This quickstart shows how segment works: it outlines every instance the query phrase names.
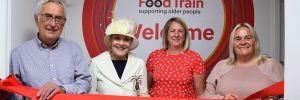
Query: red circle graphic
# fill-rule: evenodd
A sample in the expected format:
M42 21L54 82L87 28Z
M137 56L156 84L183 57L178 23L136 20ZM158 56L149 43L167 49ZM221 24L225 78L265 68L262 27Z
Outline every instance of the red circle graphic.
M111 18L113 18L113 14L115 5L116 4L116 0L85 0L83 10L82 16L82 20L83 34L86 46L90 55L90 57L94 57L108 49L104 45L103 39L105 35L105 30L108 24L111 23ZM229 40L230 33L235 24L239 23L240 22L247 22L254 26L254 14L253 1L251 0L222 0L224 11L224 25L221 39L219 41L217 46L213 52L211 54L205 61L206 68L208 73L207 72L207 76L211 70L216 63L220 60L227 58L229 54L228 50Z

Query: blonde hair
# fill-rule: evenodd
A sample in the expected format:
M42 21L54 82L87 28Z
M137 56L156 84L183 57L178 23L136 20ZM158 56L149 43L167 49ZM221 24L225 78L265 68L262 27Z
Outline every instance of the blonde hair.
M181 18L177 17L172 17L174 18L170 18L165 24L164 28L163 28L162 43L164 49L167 50L168 48L169 43L168 42L167 37L169 33L168 32L168 31L170 27L172 22L176 22L180 24L184 29L185 35L185 39L182 47L183 47L184 50L188 50L190 46L191 41L190 38L188 31L188 28L186 24Z
M236 55L233 48L234 35L237 30L242 27L248 28L252 34L254 38L255 42L255 46L254 57L256 58L257 64L259 64L263 63L268 56L267 55L263 55L261 52L260 44L258 36L256 32L252 26L248 23L247 22L243 22L238 24L234 27L234 28L230 35L229 50L229 58L227 58L228 64L234 64L236 60Z

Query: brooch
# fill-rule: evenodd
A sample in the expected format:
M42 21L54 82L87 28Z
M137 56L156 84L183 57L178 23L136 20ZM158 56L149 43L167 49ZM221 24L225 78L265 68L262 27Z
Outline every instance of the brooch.
M137 93L139 96L140 86L142 79L142 75L136 76L136 75L131 77L133 78L129 81L133 82L134 91L137 92Z

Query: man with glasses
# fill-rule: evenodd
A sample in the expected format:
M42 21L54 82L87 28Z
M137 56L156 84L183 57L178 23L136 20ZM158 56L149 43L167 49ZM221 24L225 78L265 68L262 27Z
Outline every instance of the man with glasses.
M59 0L41 0L38 4L34 17L39 32L37 34L35 38L27 42L13 50L11 56L10 69L10 73L14 75L22 84L31 87L38 88L39 90L37 95L40 100L51 99L56 93L68 93L77 94L86 93L89 91L90 87L91 76L90 76L86 62L84 62L84 58L80 47L76 43L60 38L62 31L66 21L66 12L65 5ZM17 95L14 96L17 99L24 99L24 97Z

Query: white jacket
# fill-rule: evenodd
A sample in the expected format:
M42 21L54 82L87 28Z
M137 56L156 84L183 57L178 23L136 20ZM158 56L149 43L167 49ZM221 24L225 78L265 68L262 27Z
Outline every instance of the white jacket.
M147 82L147 74L145 64L145 62L141 59L137 57L133 54L129 52L127 62L122 76L120 80L111 59L111 57L109 51L106 51L92 59L90 64L89 67L90 72L92 76L92 80L90 93L95 94L113 95L128 96L150 96L148 95Z

